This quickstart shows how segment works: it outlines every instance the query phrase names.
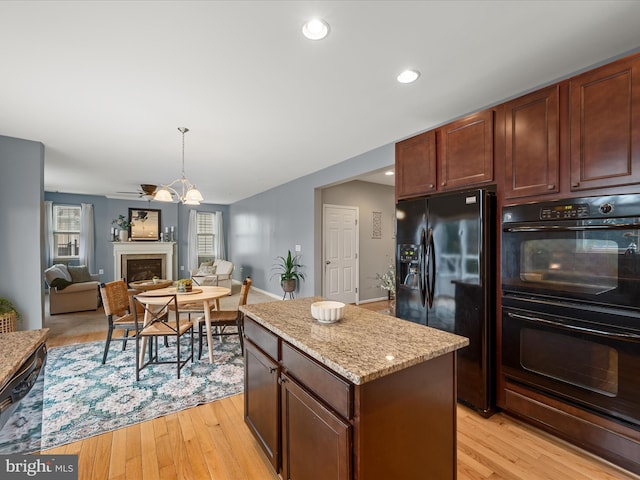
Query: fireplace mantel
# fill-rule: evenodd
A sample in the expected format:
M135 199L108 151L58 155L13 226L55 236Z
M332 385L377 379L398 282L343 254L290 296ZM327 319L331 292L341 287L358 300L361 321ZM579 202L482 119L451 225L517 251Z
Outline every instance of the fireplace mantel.
M114 268L114 275L115 279L121 279L123 275L123 270L122 266L123 256L130 255L165 255L165 265L166 271L165 278L169 280L173 280L174 276L177 272L176 264L177 260L176 248L177 244L174 242L140 242L131 241L127 242L113 242Z

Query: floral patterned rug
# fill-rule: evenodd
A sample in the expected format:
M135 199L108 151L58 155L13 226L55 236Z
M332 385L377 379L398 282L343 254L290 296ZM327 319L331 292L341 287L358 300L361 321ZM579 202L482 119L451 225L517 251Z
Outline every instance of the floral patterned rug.
M228 336L221 342L214 338L214 364L209 363L205 351L201 360L188 363L181 371L181 378L177 380L175 365L153 365L141 370L139 382L135 380L135 345L131 343L122 351L120 342L112 342L106 365L101 365L104 341L53 348L49 350L44 371L29 394L21 403L0 433L0 454L15 453L31 453L69 443L229 396L243 391L244 370L238 337ZM176 353L170 341L169 347L159 346L160 353ZM187 352L189 347L186 343L181 353ZM197 358L197 338L194 352Z

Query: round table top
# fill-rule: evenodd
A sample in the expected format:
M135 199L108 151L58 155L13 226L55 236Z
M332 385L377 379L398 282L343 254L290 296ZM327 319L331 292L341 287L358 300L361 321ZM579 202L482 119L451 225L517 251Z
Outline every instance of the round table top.
M153 299L156 296L160 296L177 293L177 299L178 303L188 303L200 301L216 299L230 294L231 290L225 287L211 286L200 286L196 287L193 287L194 292L187 292L183 293L177 292L175 287L158 289L146 292L138 297L141 302L149 304L163 303Z
M173 280L160 279L155 282L151 279L147 280L141 280L128 283L130 288L143 291L159 289L168 287L173 284Z

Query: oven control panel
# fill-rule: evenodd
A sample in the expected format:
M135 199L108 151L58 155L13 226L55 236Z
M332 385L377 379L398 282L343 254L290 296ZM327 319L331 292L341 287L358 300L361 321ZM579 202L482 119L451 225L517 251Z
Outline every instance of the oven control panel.
M543 220L566 219L588 217L589 215L589 206L586 204L563 204L561 205L545 206L540 209L540 219Z

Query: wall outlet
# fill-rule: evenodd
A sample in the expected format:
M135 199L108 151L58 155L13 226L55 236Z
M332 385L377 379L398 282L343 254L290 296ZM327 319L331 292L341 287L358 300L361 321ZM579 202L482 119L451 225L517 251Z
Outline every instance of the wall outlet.
M104 274L104 269L99 269L98 273L101 275Z
M295 245L295 251L297 252L301 252L301 245Z
M181 272L182 271L184 271L184 267L182 264L180 267Z

